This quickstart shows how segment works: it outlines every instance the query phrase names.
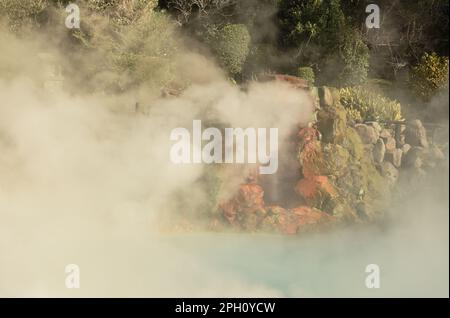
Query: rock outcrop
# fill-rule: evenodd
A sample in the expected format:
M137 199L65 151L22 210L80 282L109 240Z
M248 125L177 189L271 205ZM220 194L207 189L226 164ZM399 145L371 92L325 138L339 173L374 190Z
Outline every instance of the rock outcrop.
M419 120L412 120L407 126L405 132L405 142L413 146L428 148L429 144L428 143L426 130L421 121Z
M445 157L439 148L429 143L425 128L419 120L406 123L379 123L375 121L356 124L347 121L346 110L340 105L339 90L325 87L309 91L318 95L318 102L316 121L293 132L293 150L297 149L297 164L292 160L287 161L292 172L286 171L283 175L285 179L277 180L276 185L281 188L291 187L298 200L298 204L289 206L284 202L273 204L265 194L262 184L258 182L258 177L247 178L247 182L240 185L233 197L220 204L219 208L223 223L233 228L251 232L266 231L287 234L297 234L321 229L333 225L349 223L369 222L382 217L389 197L403 175L412 176L423 176L427 169L435 167L437 163L443 161ZM305 89L302 81L295 80L290 77L275 77L275 79L286 81L299 88ZM290 157L296 155L289 152Z

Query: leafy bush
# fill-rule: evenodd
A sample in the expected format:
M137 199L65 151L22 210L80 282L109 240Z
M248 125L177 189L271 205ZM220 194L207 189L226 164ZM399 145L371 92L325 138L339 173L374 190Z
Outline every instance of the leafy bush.
M315 80L315 76L314 71L311 67L299 67L297 71L297 76L306 80L312 85L314 85Z
M144 83L154 87L163 87L172 80L175 61L174 57L177 51L175 27L170 19L162 13L156 12L141 12L136 14L136 20L123 24L94 14L84 18L85 28L77 33L75 35L85 47L88 52L94 51L96 58L101 57L92 69L87 69L85 73L92 74L92 79L98 79L95 86L101 89L112 90L122 90L134 87ZM92 61L88 61L87 67L92 68Z
M281 41L286 47L294 48L296 53L294 58L304 64L318 65L317 81L321 83L330 84L340 87L358 85L366 80L369 67L369 49L363 40L363 36L360 31L352 27L346 19L342 9L342 1L336 0L323 1L313 0L282 0L280 4L279 17Z
M285 46L296 47L300 45L307 45L311 42L322 45L328 44L334 40L336 36L345 25L345 18L341 9L339 0L322 1L312 0L281 0L279 7L279 11L278 15L282 40Z
M367 78L369 66L369 49L363 40L360 32L355 30L345 32L341 42L339 46L340 50L340 56L343 62L340 76L338 77L343 85L357 85L363 83Z
M92 11L97 11L99 14L108 15L112 22L119 25L128 25L139 20L144 16L150 14L157 5L158 0L85 0L87 3L87 8Z
M223 67L233 76L241 73L243 65L249 53L249 48L251 39L247 27L242 24L228 24L216 31L212 31L209 36L209 43L216 54Z
M361 86L342 88L340 91L340 100L342 105L346 108L348 117L356 122L371 121L395 121L402 120L401 107L400 103L394 100L392 100L369 88Z
M66 0L0 0L0 18L4 19L11 30L25 36L49 35L50 49L56 44L70 63L63 63L63 73L71 75L66 79L78 89L82 89L115 92L132 88L145 84L149 88L159 89L174 79L175 57L178 47L174 23L166 14L152 10L157 6L157 0L81 0L77 1L81 11L81 29L67 30L63 20L68 16L64 9L70 1Z
M331 50L329 55L325 57L325 63L324 61L322 81L333 84L338 87L342 87L360 85L366 81L369 67L369 50L367 46L364 42L361 33L356 30L348 29L340 34L336 47Z
M24 27L32 24L37 22L38 16L48 7L49 3L47 0L0 0L0 17L4 17L11 31L15 32L20 30Z
M416 95L426 101L430 100L432 96L440 90L445 88L448 84L449 68L449 58L439 56L435 53L429 54L425 53L418 64L412 68L411 76L409 82L411 87Z

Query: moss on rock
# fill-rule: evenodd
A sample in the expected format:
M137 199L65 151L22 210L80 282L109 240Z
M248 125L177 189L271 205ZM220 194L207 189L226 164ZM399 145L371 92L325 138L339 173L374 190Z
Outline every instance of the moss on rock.
M337 95L336 97L337 92L333 90L332 93L335 96L331 99L335 102L330 106L325 105L317 112L317 125L318 129L322 135L323 141L327 143L341 143L343 140L346 132L347 126L347 115L345 109L340 105L339 100Z

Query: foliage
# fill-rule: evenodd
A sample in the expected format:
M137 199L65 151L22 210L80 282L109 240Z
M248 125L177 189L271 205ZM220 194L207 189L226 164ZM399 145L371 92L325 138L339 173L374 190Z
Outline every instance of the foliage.
M19 31L23 28L30 25L38 22L38 18L41 13L43 13L49 4L48 0L0 0L0 17L4 16L11 31L15 32Z
M425 52L436 52L440 55L448 56L449 1L445 0L418 0L414 1L404 0L380 0L376 2L380 7L382 11L382 27L375 32L368 32L366 41L370 43L374 53L374 62L371 66L377 77L381 77L392 80L403 80L406 72L408 71L407 66L416 64ZM348 11L349 15L359 10ZM389 10L383 10L383 8L389 8Z
M341 0L314 0L302 1L298 0L292 1L285 0L280 3L279 13L281 41L284 46L295 49L296 53L294 58L310 65L317 65L319 82L338 86L357 85L363 82L367 77L369 65L369 50L360 31L352 27L347 21L342 9Z
M249 45L251 40L250 35L246 26L242 24L227 24L222 28L211 33L209 40L222 66L233 76L241 73L243 65L249 53Z
M76 0L82 11L81 30L67 30L64 26L64 19L67 15L64 8L71 0L0 0L0 23L6 23L9 29L18 34L37 34L28 31L37 29L51 41L49 47L62 47L70 57L79 56L78 66L84 64L82 56L101 56L87 74L100 86L117 87L121 89L152 82L156 85L163 85L173 78L173 57L177 50L174 26L178 25L181 31L209 46L227 72L238 80L244 80L265 72L286 73L311 78L312 72L299 66L311 66L314 70L314 80L317 85L329 85L344 87L364 84L371 77L394 82L407 73L408 65L417 65L411 69L409 87L415 94L402 94L417 96L426 101L445 87L448 79L448 52L447 40L449 3L444 0L393 1L379 0L378 5L389 9L383 11L383 27L375 32L365 29L363 25L367 1L357 0L158 0ZM358 116L358 112L349 108L350 116ZM438 52L430 54L424 52Z
M81 87L90 87L96 90L114 92L135 88L143 84L150 88L160 89L172 81L176 62L174 57L177 52L177 40L175 26L167 15L151 10L154 6L154 0L130 0L117 2L97 1L87 1L86 7L81 7L83 14L81 29L70 32L76 43L67 51L68 56L75 61L76 69L66 71L74 76L70 79L79 83ZM82 85L91 80L92 85ZM81 74L85 76L76 77Z
M86 6L89 10L103 15L107 15L112 21L114 23L120 25L129 25L152 13L153 9L157 6L157 0L85 0Z
M315 80L315 76L314 71L311 67L299 67L297 72L297 76L306 80L312 85L314 85Z
M397 101L392 100L369 88L361 86L352 87L342 88L340 91L340 103L346 108L348 117L356 122L371 121L397 121L402 119L401 106Z
M307 44L312 40L323 45L329 44L345 25L345 18L341 9L339 0L331 0L327 1L321 0L282 0L279 6L279 22L283 45L295 47L303 43Z
M414 67L412 69L410 80L411 87L416 95L426 101L430 100L432 96L436 94L440 90L444 89L448 85L449 67L449 58L439 56L435 53L429 54L425 53L418 64Z
M366 80L369 67L369 49L363 40L360 32L355 30L348 30L341 35L336 49L336 53L327 58L325 70L327 80L338 87L358 85L363 84Z

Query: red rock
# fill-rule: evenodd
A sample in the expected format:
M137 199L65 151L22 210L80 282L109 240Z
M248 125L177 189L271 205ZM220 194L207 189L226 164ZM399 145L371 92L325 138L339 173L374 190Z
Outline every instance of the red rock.
M299 228L298 219L293 214L288 211L286 211L286 212L280 215L278 219L278 227L279 231L283 234L292 235L297 234L298 228Z
M237 202L243 207L250 212L253 212L257 210L264 210L264 191L262 187L256 184L242 184L240 187L237 198Z
M267 74L263 76L261 76L260 80L265 81L274 81L285 82L289 83L292 87L299 89L305 89L305 90L309 88L309 84L308 81L302 78L294 76L281 74Z
M302 127L298 133L298 137L302 145L315 141L317 141L320 135L317 129L316 129L312 127L304 127L303 129Z
M296 208L288 210L280 207L272 207L268 208L269 213L274 214L267 217L268 221L266 223L270 223L271 227L277 229L280 233L288 235L293 235L301 232L305 232L317 229L318 226L329 223L333 217L321 211L305 206L301 206Z
M299 141L298 142L299 150L298 159L301 165L302 173L305 178L312 177L319 174L321 165L323 158L322 150L320 142L318 141L320 134L318 130L312 127L306 127L299 130L298 137Z
M304 178L313 177L319 173L320 173L320 169L323 158L322 150L319 142L311 142L304 145L299 155L299 159L302 171Z
M270 214L276 215L280 215L284 213L286 213L286 209L282 207L278 206L270 206L268 207L267 208L267 212Z
M316 209L305 206L295 208L291 211L296 215L300 217L300 226L305 225L316 224L329 221L333 218L332 217L326 213Z
M331 185L327 176L308 176L297 183L296 189L297 193L301 195L304 199L311 199L317 196L323 191L331 195L335 195L335 191L332 185Z
M228 220L230 224L234 224L236 219L237 209L236 205L234 201L235 200L231 200L220 204L219 207L223 214L226 219Z
M236 196L226 202L220 204L219 207L226 220L232 225L241 227L250 230L254 230L263 218L266 212L264 200L264 191L262 187L254 183L242 184Z

